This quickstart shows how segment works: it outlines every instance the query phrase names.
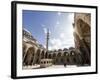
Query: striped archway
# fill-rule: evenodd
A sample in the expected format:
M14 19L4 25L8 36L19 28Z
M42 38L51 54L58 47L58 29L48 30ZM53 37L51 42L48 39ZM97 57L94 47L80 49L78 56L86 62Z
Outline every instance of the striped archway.
M45 57L45 53L44 49L41 53L41 59L44 59Z
M36 64L39 64L40 63L41 51L39 48L36 53L35 60L36 58Z
M33 63L35 52L35 51L34 47L30 47L30 49L29 47L27 51L24 59L23 62L25 65L32 65Z

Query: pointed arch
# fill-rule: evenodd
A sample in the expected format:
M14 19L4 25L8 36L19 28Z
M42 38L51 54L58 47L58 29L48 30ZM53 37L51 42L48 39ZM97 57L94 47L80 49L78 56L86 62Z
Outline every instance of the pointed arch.
M29 47L26 53L26 55L23 61L24 64L27 65L32 65L32 63L34 59L35 51L34 47L30 47L30 49Z
M41 51L39 48L36 53L36 64L39 64L40 63L40 59L41 53L40 55Z

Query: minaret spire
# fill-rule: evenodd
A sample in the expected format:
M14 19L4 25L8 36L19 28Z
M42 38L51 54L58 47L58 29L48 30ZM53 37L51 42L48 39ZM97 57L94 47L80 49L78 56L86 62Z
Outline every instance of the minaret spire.
M49 29L47 29L46 41L46 49L48 53L48 47L49 35Z

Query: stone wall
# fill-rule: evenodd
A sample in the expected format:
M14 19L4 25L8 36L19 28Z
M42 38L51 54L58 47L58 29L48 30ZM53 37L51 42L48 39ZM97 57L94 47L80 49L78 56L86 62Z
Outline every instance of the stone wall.
M91 53L90 55L91 51L91 14L87 13L75 13L74 20L74 24L73 25L74 29L74 33L75 47L77 49L81 52L82 57L83 61L83 63L82 61L83 65L87 64L90 65L91 63Z

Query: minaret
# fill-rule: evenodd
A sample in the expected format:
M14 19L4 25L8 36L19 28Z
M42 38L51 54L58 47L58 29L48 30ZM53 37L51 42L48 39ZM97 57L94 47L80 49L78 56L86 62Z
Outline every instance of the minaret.
M47 29L46 41L46 48L48 54L48 47L49 35L49 29Z

